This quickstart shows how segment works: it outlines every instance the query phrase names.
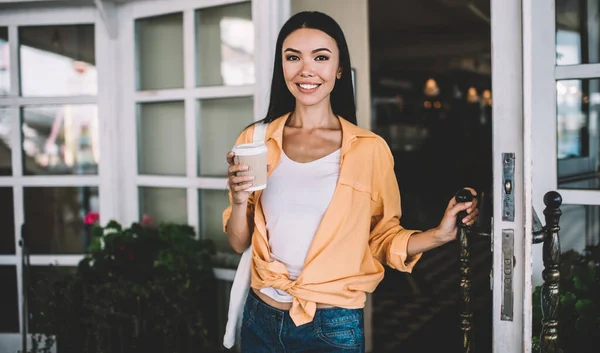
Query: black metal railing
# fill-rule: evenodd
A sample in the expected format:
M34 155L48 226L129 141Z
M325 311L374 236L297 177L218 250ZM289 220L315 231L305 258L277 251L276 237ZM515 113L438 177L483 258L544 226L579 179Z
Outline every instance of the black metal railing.
M544 282L542 286L541 300L542 314L542 328L540 336L540 353L555 353L559 352L558 341L558 330L559 322L558 318L560 301L560 273L559 269L560 261L560 245L559 232L560 230L559 221L562 214L560 207L562 203L562 197L557 191L550 191L544 195L544 203L546 207L543 212L545 217L546 224L539 232L534 232L533 243L543 243L543 260L544 268L542 275Z
M460 273L461 277L460 282L460 327L462 334L462 346L465 353L472 353L473 329L472 331L473 315L471 305L471 276L470 253L469 234L471 230L470 227L462 223L462 219L467 215L465 211L461 211L457 216L458 235L457 236L460 246ZM470 191L463 189L456 193L456 199L458 203L469 202L473 200L473 196Z

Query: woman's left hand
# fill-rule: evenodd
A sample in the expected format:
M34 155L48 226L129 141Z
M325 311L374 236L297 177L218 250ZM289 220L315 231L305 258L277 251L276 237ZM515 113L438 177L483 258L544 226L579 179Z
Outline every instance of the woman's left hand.
M464 188L469 190L474 197L472 202L458 203L454 196L449 202L443 218L436 230L436 236L440 242L445 243L456 239L457 231L457 216L460 211L466 210L467 216L461 220L463 223L469 226L473 225L477 219L479 212L477 207L478 201L476 197L477 195L476 191L471 188Z

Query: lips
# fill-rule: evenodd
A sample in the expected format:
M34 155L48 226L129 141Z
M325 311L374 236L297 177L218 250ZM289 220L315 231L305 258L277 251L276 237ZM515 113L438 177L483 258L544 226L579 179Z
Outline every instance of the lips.
M304 83L296 83L297 87L299 87L300 91L306 93L311 93L318 89L318 87L322 84Z

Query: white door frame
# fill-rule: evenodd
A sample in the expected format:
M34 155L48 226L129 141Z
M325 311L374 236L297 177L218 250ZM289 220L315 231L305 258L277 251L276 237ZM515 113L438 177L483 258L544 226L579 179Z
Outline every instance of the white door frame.
M529 254L527 244L528 232L524 232L524 226L531 221L531 211L527 212L527 201L526 196L531 187L530 177L531 169L527 167L527 145L523 139L529 131L530 117L523 114L522 22L522 14L521 1L491 0L492 75L493 109L493 197L494 201L493 216L493 353L515 353L524 351L525 346L531 346L531 338L524 334L524 322L526 297L530 297L530 287L526 286L527 264ZM503 230L511 230L513 235L512 243L514 251L514 268L512 272L512 315L502 315L504 285L503 280ZM503 220L502 200L504 187L503 182L503 153L514 153L514 177L512 181L512 192L514 199L514 220Z
M11 187L13 192L13 200L16 250L14 255L0 255L0 265L16 265L19 314L19 329L22 330L23 321L23 289L22 276L23 270L21 262L22 250L18 243L21 236L21 226L24 222L24 187L57 187L90 186L99 188L100 210L100 221L104 222L117 217L118 208L114 207L115 200L113 188L115 184L112 180L114 173L114 151L111 145L114 140L114 122L116 118L110 108L114 93L114 83L108 77L115 71L114 62L106 54L106 48L111 45L107 33L95 8L91 6L81 6L70 8L18 9L0 12L0 26L9 28L10 63L10 92L8 96L0 97L0 106L10 108L13 126L11 139L13 175L0 177L0 187ZM19 64L19 43L18 28L24 26L55 25L76 25L79 24L91 24L95 25L96 67L98 74L98 88L96 96L26 97L20 96ZM100 158L98 175L23 175L21 154L22 146L20 107L27 105L47 105L50 104L97 104L98 114ZM53 264L72 267L77 265L84 255L67 255L50 254L46 255L30 255L30 265L35 266L47 266ZM21 333L0 335L0 351L14 351L21 348Z

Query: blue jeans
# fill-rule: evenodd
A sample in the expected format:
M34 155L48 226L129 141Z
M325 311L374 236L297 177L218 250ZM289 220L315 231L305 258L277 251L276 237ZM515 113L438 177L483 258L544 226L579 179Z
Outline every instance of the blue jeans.
M364 353L364 324L363 309L326 308L317 310L313 321L304 325L296 326L289 315L288 311L276 309L262 301L251 289L244 308L241 336L242 353Z

